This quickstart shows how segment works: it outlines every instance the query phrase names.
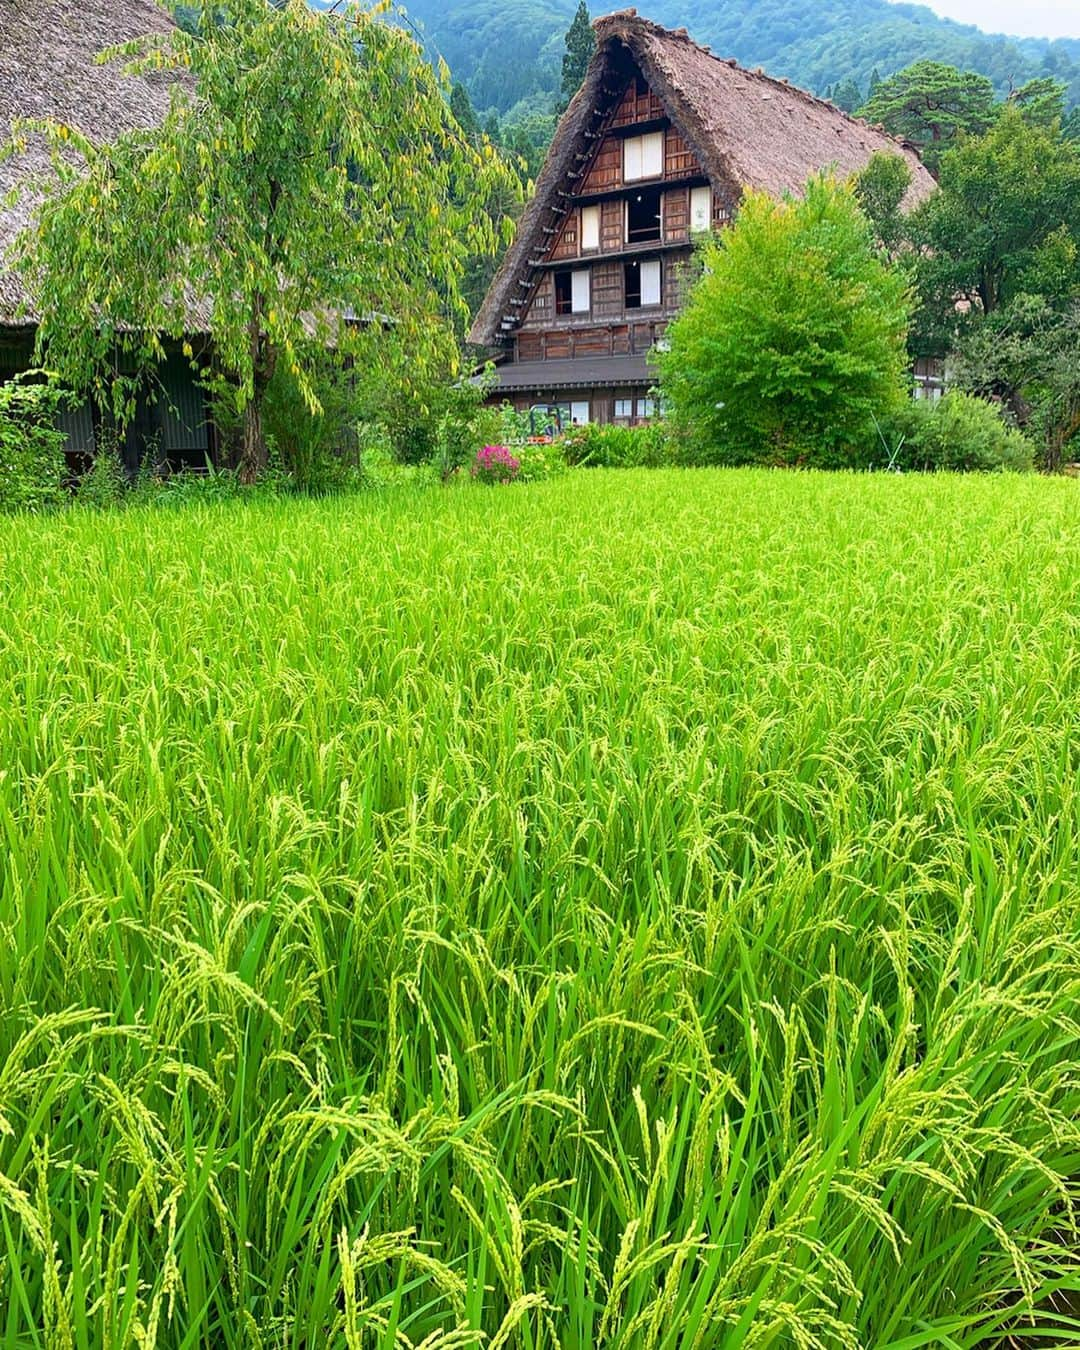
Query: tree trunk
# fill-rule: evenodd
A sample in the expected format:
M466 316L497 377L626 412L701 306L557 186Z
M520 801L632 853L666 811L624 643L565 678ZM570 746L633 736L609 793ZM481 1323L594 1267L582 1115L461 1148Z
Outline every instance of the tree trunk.
M262 423L261 392L257 387L255 393L244 409L239 470L239 481L245 485L252 485L266 466L268 458Z

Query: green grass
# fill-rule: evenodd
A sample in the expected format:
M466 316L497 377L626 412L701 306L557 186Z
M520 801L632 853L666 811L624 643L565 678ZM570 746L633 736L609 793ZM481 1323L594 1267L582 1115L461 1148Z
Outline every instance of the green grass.
M530 488L403 493L380 500L270 502L7 522L0 536L0 1339L2 1347L647 1347L956 1347L1079 1342L1080 1015L1080 490L1070 481L597 471Z

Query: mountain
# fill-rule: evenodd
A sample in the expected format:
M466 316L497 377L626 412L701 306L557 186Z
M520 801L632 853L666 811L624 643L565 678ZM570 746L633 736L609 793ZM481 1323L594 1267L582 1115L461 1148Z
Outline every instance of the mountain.
M875 69L883 77L921 58L941 61L988 75L1001 94L1036 76L1051 75L1067 83L1069 105L1080 104L1080 39L1037 39L987 35L977 28L939 17L923 5L876 0L653 0L641 11L664 26L686 26L694 39L752 68L759 66L817 93L852 78L864 92ZM464 82L478 111L519 114L532 109L549 108L558 88L563 39L577 0L411 0L406 11L433 56L442 55L456 78Z

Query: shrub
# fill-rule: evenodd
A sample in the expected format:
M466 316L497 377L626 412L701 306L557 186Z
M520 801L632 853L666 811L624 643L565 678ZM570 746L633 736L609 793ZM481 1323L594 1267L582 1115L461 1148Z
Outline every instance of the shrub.
M674 460L672 443L662 422L636 427L627 427L614 424L589 424L574 429L562 439L569 464L594 467L659 467Z
M109 508L126 502L130 488L128 480L114 444L108 441L99 445L90 468L79 479L77 487L77 498L80 504L101 508Z
M776 202L764 193L748 193L733 227L702 248L703 274L690 290L686 306L667 330L668 349L656 358L674 423L685 439L684 457L699 463L809 464L824 467L851 467L873 435L873 415L903 398L904 340L909 318L909 299L904 280L877 257L872 231L851 190L824 176L809 180L804 200Z
M478 481L491 484L512 482L519 477L521 468L520 461L507 447L500 445L487 445L478 450L471 468L471 476Z
M526 441L512 444L509 448L519 463L519 480L525 482L533 482L551 479L566 471L568 466L562 441L538 442Z
M37 512L58 504L65 498L63 483L65 471L64 434L57 424L57 415L71 396L52 382L40 382L40 372L28 372L29 379L21 376L0 385L0 510Z
M295 376L282 365L278 367L267 391L264 409L264 426L272 464L276 462L300 490L317 496L354 489L361 481L358 429L359 413L358 399L351 372L324 361L314 387L322 411L313 413L303 395Z
M1005 422L999 406L962 391L950 391L935 403L910 401L890 411L880 424L879 454L871 460L878 465L887 453L896 467L911 470L996 471L1001 470L1030 471L1034 461L1034 445L1025 435Z

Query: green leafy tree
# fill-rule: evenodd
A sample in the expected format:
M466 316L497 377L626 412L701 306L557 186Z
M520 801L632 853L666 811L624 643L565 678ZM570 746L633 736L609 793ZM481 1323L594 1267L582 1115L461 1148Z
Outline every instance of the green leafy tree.
M560 98L560 110L565 109L581 85L596 45L596 41L585 0L579 0L573 20L565 36L565 52L562 59Z
M690 292L685 308L667 330L667 349L656 357L675 428L688 438L694 458L707 462L809 463L834 467L856 462L873 435L873 417L902 398L909 297L903 278L880 260L870 226L851 189L822 176L809 182L804 200L778 202L763 193L748 193L733 228L703 246L703 273Z
M861 207L873 226L877 238L890 257L895 260L905 241L905 219L901 208L903 200L912 182L913 174L906 160L899 154L876 152L867 165L853 180L855 193Z
M1065 300L1080 282L1077 259L1080 236L1080 149L1055 128L1027 123L1020 108L1007 105L990 131L954 147L940 162L940 188L911 219L912 239L918 247L920 282L925 302L942 322L955 317L958 296L978 315L991 315L1021 292L1044 293Z
M16 251L40 315L38 354L70 384L116 393L108 373L126 364L144 372L162 357L164 337L182 338L194 306L205 310L224 391L242 422L240 468L246 482L267 462L261 410L272 375L283 362L313 411L319 406L314 374L327 349L344 361L377 362L385 349L405 349L421 371L442 342L440 313L463 307L460 284L468 258L496 246L497 226L476 204L507 178L507 170L490 146L472 147L463 137L438 80L409 34L383 20L382 11L352 5L331 15L317 15L301 0L217 0L197 10L197 33L175 30L114 51L136 70L177 73L169 112L161 125L98 147L74 127L48 122L21 124L15 137L43 134L52 148L52 174L33 185L45 195Z
M995 116L993 83L987 77L936 62L926 60L917 62L882 82L862 109L862 115L872 122L882 124L892 133L907 138L919 147L929 167L936 170L942 154L960 133L980 134L990 126Z
M1035 434L1041 442L1044 467L1055 469L1080 446L1080 301L1058 310L1045 296L1023 294L964 335L954 362L954 378L960 387L1005 406L1017 424Z
M867 97L871 99L883 81L879 71L878 67L874 66L871 72L868 83L868 92Z

